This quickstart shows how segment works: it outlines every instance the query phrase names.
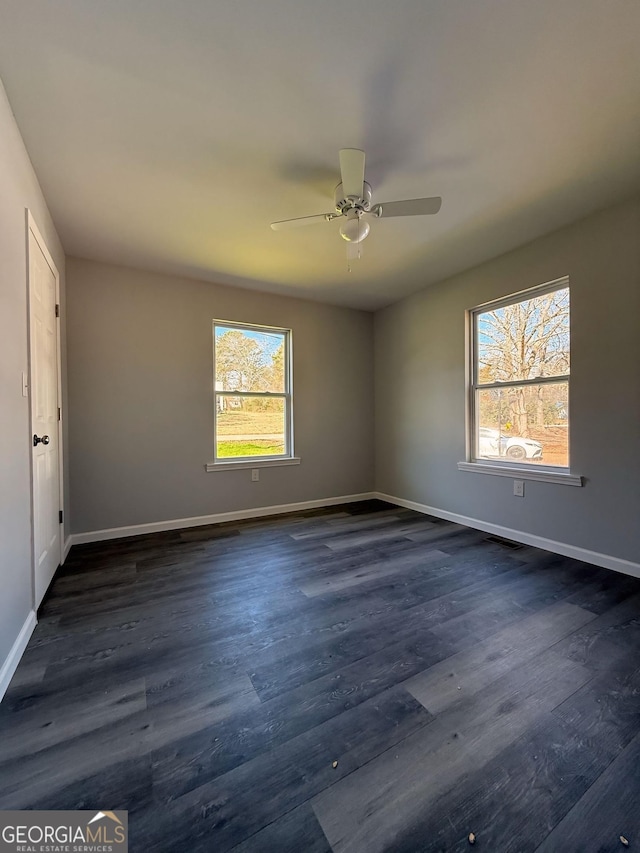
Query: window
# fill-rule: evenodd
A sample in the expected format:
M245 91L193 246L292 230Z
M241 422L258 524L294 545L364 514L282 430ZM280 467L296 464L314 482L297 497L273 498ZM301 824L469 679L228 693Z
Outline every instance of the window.
M469 426L471 461L493 464L559 469L569 469L570 302L568 280L564 279L485 305L470 312L472 351Z
M214 349L214 463L232 462L236 460L274 460L292 457L291 330L214 321L213 327Z

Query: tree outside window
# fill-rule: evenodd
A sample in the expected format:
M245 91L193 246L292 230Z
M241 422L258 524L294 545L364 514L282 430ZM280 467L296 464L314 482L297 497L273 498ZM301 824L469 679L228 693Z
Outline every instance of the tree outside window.
M569 468L570 300L567 278L558 282L480 307L471 312L473 343L473 353L471 401L473 448L473 458L564 467Z
M215 459L223 461L243 459L292 456L290 340L290 330L236 324L214 321L215 433Z

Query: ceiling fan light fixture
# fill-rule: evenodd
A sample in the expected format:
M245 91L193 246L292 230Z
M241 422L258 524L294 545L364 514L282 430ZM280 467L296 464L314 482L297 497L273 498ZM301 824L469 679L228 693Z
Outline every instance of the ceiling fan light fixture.
M365 171L365 153L360 149L340 149L339 155L341 179L334 190L334 210L331 212L272 222L271 229L278 231L341 218L340 235L347 243L347 255L349 260L362 257L361 245L370 232L369 217L382 218L416 216L435 214L440 210L442 201L440 197L419 198L372 204L372 192L370 184L364 179Z
M365 220L353 209L347 215L347 219L341 226L339 230L342 238L349 243L358 243L364 240L368 235L370 231L370 224Z

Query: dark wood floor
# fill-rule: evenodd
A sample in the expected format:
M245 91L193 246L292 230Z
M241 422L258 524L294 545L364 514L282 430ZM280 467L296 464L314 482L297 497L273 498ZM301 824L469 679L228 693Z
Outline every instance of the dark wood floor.
M74 548L53 585L37 627L0 710L0 808L128 809L132 851L272 851L298 853L468 850L468 833L475 832L477 850L555 853L621 851L620 834L640 850L640 581L531 548L513 547L475 531L376 501L275 518L173 532Z

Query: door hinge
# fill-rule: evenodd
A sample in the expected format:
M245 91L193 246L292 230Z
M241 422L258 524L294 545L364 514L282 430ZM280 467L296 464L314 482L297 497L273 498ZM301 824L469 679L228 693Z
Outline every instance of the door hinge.
M57 304L55 306L55 315L56 317L60 317L60 306L61 305Z
M61 419L61 409L59 406L57 410L58 414L58 421L62 420Z
M59 523L63 523L63 511L61 510L59 510Z

